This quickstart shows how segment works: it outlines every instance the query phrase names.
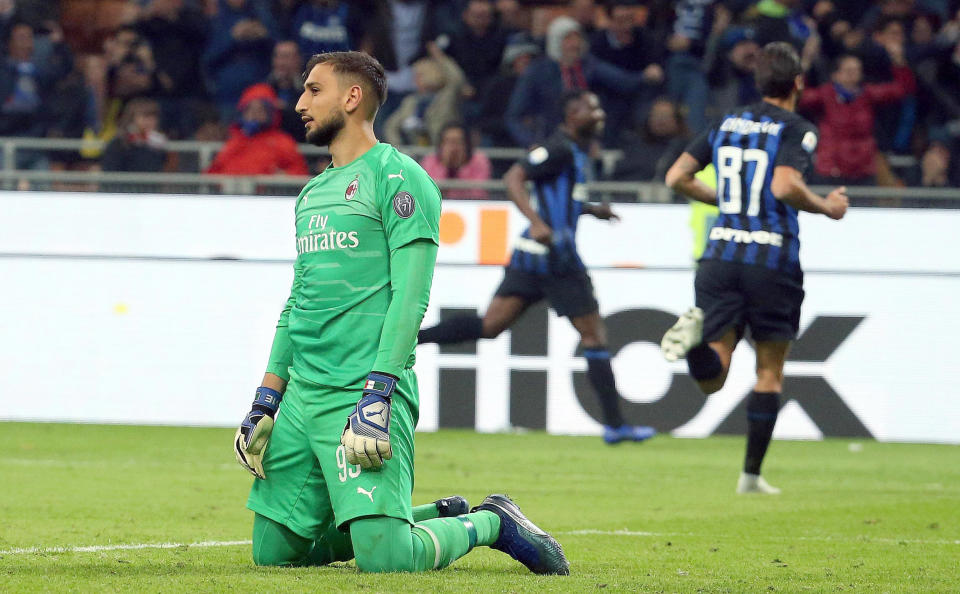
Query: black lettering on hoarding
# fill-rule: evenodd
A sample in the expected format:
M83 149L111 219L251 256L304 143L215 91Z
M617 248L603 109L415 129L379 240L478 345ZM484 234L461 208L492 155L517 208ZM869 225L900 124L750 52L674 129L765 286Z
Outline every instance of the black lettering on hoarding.
M440 396L438 403L438 426L445 428L463 428L472 429L476 428L477 374L476 369L440 368L438 390Z
M531 370L510 370L510 426L539 430L546 430L547 386L547 371Z
M869 438L874 437L823 376L797 376L785 375L783 385L781 407L791 401L795 401L826 437L858 437ZM864 316L818 316L795 342L788 357L787 361L825 362L853 332L865 318ZM746 430L746 395L713 432L719 434L743 434Z
M510 330L510 355L533 356L546 356L548 352L548 321L549 311L545 302L540 302L529 307L512 326Z
M631 424L653 425L659 432L667 432L685 424L698 413L706 401L706 397L686 373L675 373L667 392L654 402L644 403L631 402L621 398L620 405L626 421ZM649 342L659 346L662 336L676 321L677 315L655 309L632 309L615 313L605 319L608 337L608 348L613 357L624 347L635 342ZM603 422L597 397L589 383L585 371L578 371L573 374L574 389L579 402L585 411L598 422ZM621 375L616 378L620 391L629 390L630 376ZM634 374L643 374L646 370L636 369ZM577 353L582 354L582 348L578 347Z

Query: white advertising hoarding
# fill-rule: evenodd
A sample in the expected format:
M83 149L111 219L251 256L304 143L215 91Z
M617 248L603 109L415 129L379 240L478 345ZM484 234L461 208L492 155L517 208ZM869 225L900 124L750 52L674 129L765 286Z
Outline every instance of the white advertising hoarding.
M10 397L0 402L0 419L234 425L244 413L263 371L277 315L288 293L292 269L292 199L0 193L0 370ZM960 443L960 374L947 358L960 328L952 306L960 292L960 270L943 237L960 222L960 212L856 209L840 224L810 215L801 219L807 292L799 341L786 368L785 407L777 426L776 436L815 439L825 435L861 435L886 440ZM745 342L738 348L727 387L707 399L690 386L683 363L667 364L654 344L667 323L693 300L688 208L668 205L619 205L622 223L612 225L584 219L579 239L610 329L614 364L629 420L652 423L679 436L695 437L736 430L743 422L740 408L753 380L752 350ZM487 432L525 425L558 433L593 434L600 432L593 397L583 381L584 361L576 355L577 336L566 320L535 309L515 331L461 352L429 345L418 349L422 404L420 429L465 425ZM437 321L442 310L465 309L482 312L503 274L499 266L478 264L499 262L523 220L508 204L490 202L445 203L444 241L425 325ZM640 263L648 269L616 268Z

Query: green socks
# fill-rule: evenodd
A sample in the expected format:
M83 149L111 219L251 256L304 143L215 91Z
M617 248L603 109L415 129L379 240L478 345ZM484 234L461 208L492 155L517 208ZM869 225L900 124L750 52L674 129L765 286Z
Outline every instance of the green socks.
M351 523L349 535L331 526L321 538L315 541L297 535L287 527L259 514L255 515L253 537L253 558L256 565L283 566L315 566L356 558L357 566L364 572L385 572L400 571L417 572L446 567L476 546L488 546L494 543L499 535L500 521L497 514L484 510L452 518L438 518L436 505L428 504L414 508L414 516L417 522L412 528L405 520L386 517L376 517L357 520Z

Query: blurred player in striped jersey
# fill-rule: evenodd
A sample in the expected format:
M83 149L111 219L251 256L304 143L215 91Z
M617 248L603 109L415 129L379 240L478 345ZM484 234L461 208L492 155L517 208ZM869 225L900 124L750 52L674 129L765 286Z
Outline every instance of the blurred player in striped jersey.
M580 335L583 352L588 364L587 376L600 401L604 427L604 440L611 444L623 441L643 441L655 435L654 428L627 424L620 410L620 400L606 344L606 332L590 278L578 253L575 238L579 215L588 214L602 220L618 220L607 203L589 203L586 183L594 178L591 160L588 155L589 144L602 133L605 117L596 95L588 91L570 91L563 99L564 123L544 144L533 149L507 172L504 177L510 197L531 224L517 240L503 279L483 317L470 316L454 318L419 332L418 342L445 344L496 337L511 326L529 306L546 298L559 316L568 317ZM525 186L528 180L534 184L535 207Z
M663 338L661 346L665 357L671 361L686 357L690 374L707 395L723 387L734 350L748 327L755 346L757 380L747 402L748 437L744 466L736 489L740 493L780 493L759 475L779 410L785 357L799 329L800 309L804 297L803 276L799 260L798 211L817 212L839 221L849 206L844 187L835 189L824 198L811 191L803 181L819 138L815 126L794 112L804 83L799 57L788 43L770 43L763 49L755 76L763 101L734 109L694 139L666 174L667 185L695 200L719 205L719 216L711 229L695 278L696 306L685 312ZM711 162L716 168L717 184L716 191L694 177L697 172Z

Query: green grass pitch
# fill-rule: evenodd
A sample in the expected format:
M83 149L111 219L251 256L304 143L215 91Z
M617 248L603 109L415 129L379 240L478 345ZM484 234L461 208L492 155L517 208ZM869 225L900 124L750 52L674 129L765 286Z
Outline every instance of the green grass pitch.
M233 430L223 429L0 423L0 592L131 591L399 592L468 591L472 592L621 591L664 592L960 592L960 446L863 443L851 448L851 441L773 442L764 473L785 491L779 497L738 496L733 493L744 445L742 437L689 440L659 437L647 443L604 446L599 438L549 436L541 433L488 435L457 431L418 434L416 504L459 492L475 503L490 492L508 492L535 522L558 537L571 561L570 577L538 577L496 550L478 549L446 570L415 575L360 575L352 563L322 568L285 569L253 567L246 541L250 539L251 513L243 507L251 479L234 461L230 446ZM183 546L131 548L160 543L187 543Z

